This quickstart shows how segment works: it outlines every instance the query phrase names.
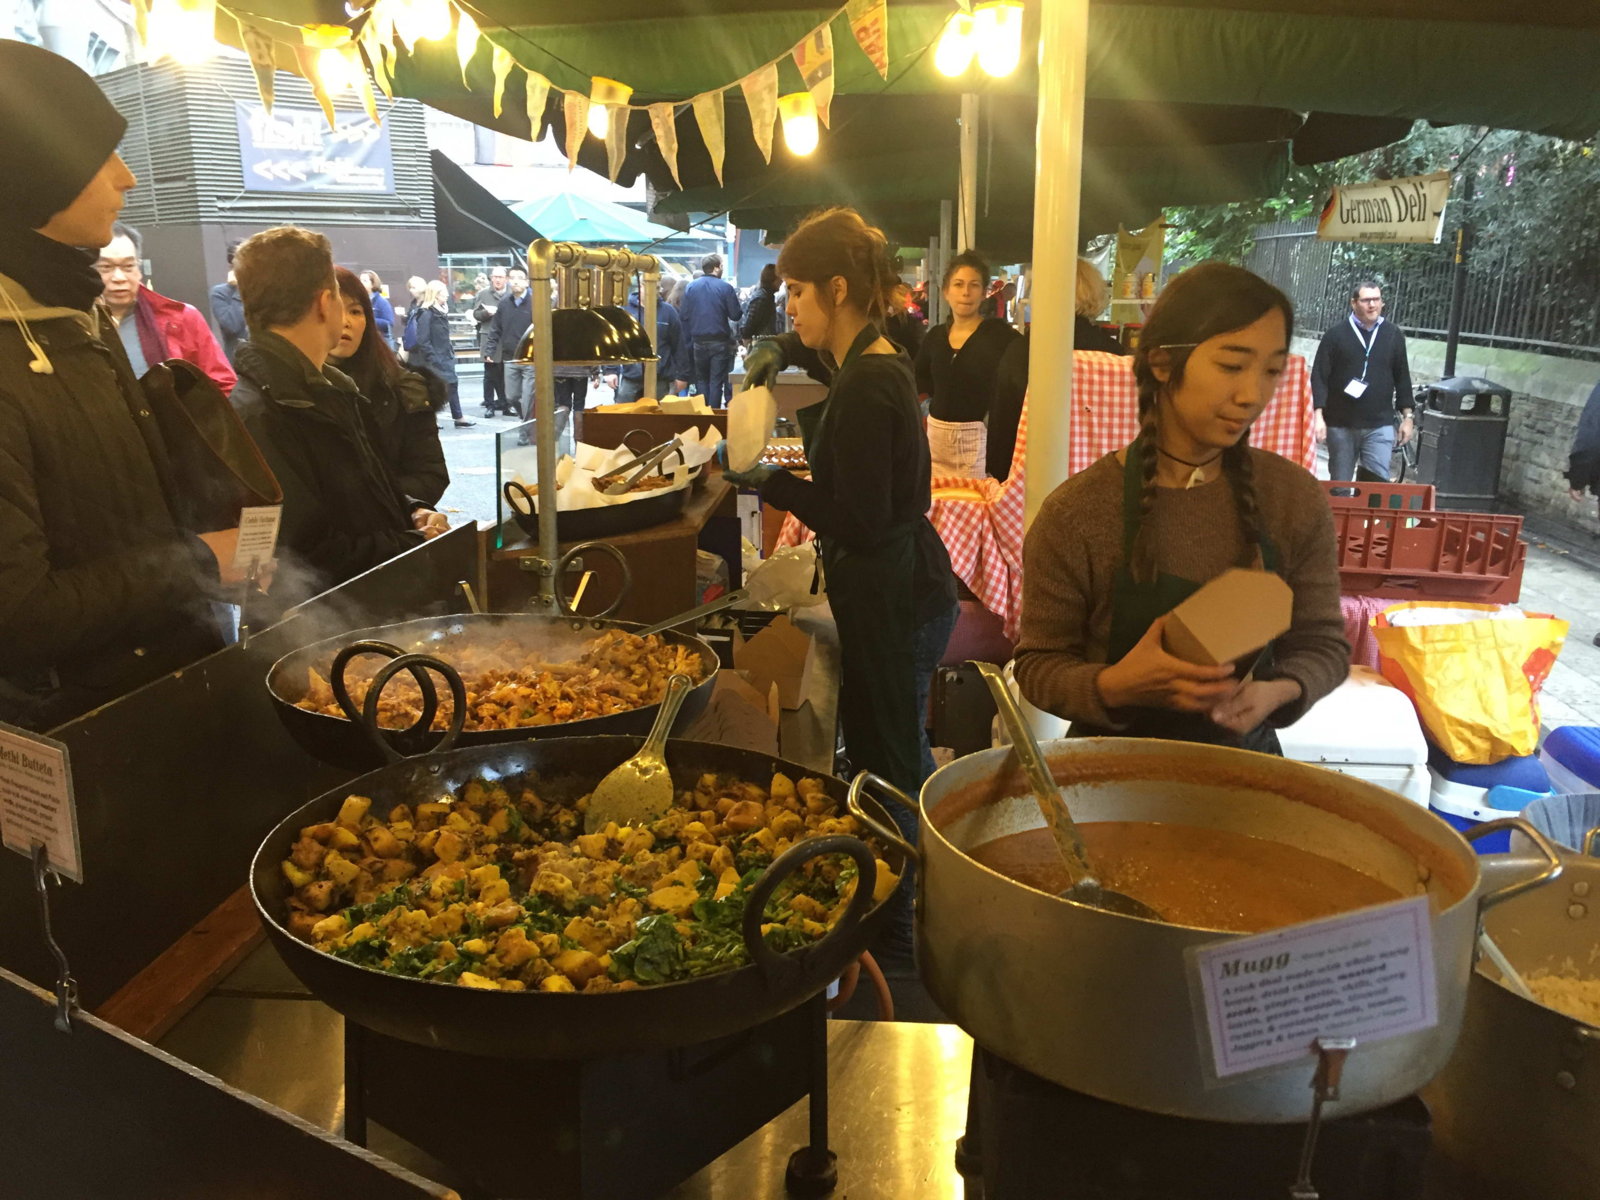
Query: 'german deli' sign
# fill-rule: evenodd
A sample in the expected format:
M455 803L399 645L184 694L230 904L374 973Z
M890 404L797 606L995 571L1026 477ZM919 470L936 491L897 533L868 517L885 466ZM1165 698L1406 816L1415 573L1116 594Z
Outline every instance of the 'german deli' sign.
M1440 172L1430 175L1336 186L1319 219L1318 238L1324 240L1381 243L1438 243L1441 237L1443 218L1451 182L1450 172Z

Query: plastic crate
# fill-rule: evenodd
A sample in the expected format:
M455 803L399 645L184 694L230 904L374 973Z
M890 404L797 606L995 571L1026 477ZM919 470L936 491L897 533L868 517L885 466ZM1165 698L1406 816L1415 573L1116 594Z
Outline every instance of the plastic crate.
M1332 509L1343 593L1401 599L1454 599L1513 604L1519 597L1527 544L1521 540L1522 517L1516 515L1449 512L1417 507L1433 489L1426 485L1325 483Z

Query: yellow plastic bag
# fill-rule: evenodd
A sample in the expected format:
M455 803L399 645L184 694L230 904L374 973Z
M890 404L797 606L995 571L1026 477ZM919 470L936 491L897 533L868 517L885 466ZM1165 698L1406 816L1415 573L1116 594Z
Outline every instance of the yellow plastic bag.
M1428 737L1451 758L1462 763L1486 765L1535 752L1540 727L1536 698L1563 646L1569 623L1547 614L1521 614L1497 605L1411 602L1393 606L1373 618L1382 675L1412 699Z

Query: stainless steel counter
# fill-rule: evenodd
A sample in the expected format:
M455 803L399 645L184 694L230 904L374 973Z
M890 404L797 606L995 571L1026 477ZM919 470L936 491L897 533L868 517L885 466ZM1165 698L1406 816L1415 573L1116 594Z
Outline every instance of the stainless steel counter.
M829 1027L831 1144L838 1155L838 1200L952 1200L965 1194L954 1164L954 1146L964 1130L972 1045L967 1035L952 1025L835 1021ZM338 1131L343 1119L342 1024L336 1013L308 995L267 945L255 952L161 1041L161 1048L328 1131ZM662 1200L782 1200L784 1170L789 1154L807 1141L807 1108L803 1101L669 1193ZM458 1187L446 1168L376 1125L369 1140L370 1149L427 1178Z

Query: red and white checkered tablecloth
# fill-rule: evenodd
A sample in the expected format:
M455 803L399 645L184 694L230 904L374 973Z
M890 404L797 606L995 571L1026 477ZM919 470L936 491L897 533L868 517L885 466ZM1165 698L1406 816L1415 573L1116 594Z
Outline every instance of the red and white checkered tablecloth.
M1020 625L1024 523L1026 439L1031 388L1019 422L1011 469L1006 482L935 475L929 518L947 547L954 571L980 602L1001 618L1006 636L1015 640ZM1069 471L1073 475L1132 441L1138 430L1137 393L1131 358L1096 351L1075 351L1072 386L1073 417L1070 430ZM1315 462L1312 401L1307 363L1302 356L1292 355L1273 398L1251 428L1251 445L1285 456L1311 470ZM796 545L813 536L791 513L780 531L778 545Z

